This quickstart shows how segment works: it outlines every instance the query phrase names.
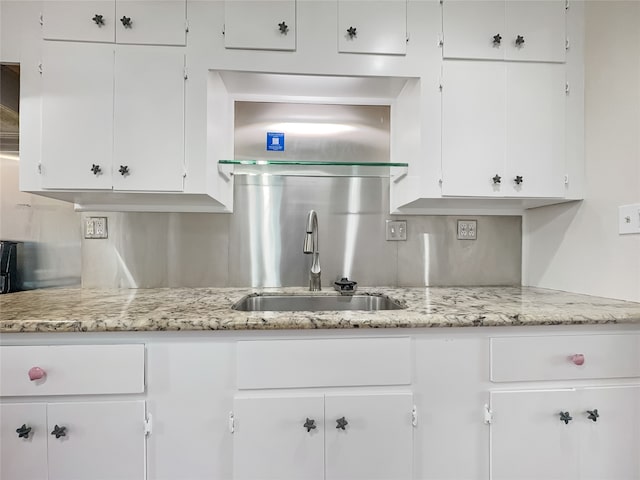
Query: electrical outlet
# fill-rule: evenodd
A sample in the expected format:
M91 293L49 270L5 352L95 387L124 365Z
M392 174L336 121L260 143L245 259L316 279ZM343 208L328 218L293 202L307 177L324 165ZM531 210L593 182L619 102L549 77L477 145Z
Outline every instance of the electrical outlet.
M619 234L636 234L640 233L640 204L632 204L618 207L618 214Z
M88 217L85 221L84 239L104 239L108 238L107 217Z
M386 241L406 241L407 237L407 224L406 220L386 220Z
M457 239L462 240L476 240L477 236L477 220L457 220Z

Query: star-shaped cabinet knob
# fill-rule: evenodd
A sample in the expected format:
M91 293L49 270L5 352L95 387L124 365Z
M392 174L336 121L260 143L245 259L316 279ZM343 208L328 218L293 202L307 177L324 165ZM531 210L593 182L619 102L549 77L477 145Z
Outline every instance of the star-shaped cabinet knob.
M562 410L559 414L560 420L566 424L567 424L574 419L570 416L569 412L562 412Z
M96 13L92 19L95 23L95 24L99 26L103 26L104 24L104 20L103 15L97 14Z
M347 29L347 33L351 39L357 36L357 31L356 27L351 26Z
M497 173L492 179L494 184L500 184L501 182L501 178Z
M518 176L515 177L514 182L518 185L522 184L523 182L523 176L518 175Z
M123 16L120 20L122 24L125 28L131 28L132 26L132 22L130 17Z
M524 37L520 35L517 35L517 37L515 41L515 43L518 47L522 47L524 45L525 41Z
M125 165L121 165L118 171L123 176L125 176L129 174L129 167Z
M101 172L101 168L100 166L96 164L92 164L92 166L90 170L96 175L100 174Z
M587 411L588 417L588 419L592 420L593 422L597 422L597 420L599 417L600 416L597 409L595 409L591 411Z
M23 438L28 439L31 431L31 427L27 427L25 423L22 426L15 430L18 435L18 438Z
M342 417L336 420L337 423L336 428L339 429L345 430L345 428L348 424L348 421L344 418L346 417Z
M303 426L303 427L307 429L307 432L309 432L313 429L316 429L317 427L315 424L315 420L313 419L306 418L306 420Z
M279 30L281 34L287 34L289 29L289 28L285 22L284 21L278 24Z
M502 37L499 33L493 36L493 45L497 46L501 44Z
M57 425L55 425L53 430L50 435L54 435L58 440L58 438L66 436L66 427L64 426L61 427Z

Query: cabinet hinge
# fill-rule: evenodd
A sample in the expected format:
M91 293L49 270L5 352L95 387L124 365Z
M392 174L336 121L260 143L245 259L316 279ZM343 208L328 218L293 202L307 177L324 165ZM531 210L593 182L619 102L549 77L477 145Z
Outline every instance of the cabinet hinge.
M41 76L43 72L43 67L42 63L39 63L38 66L38 71Z
M418 422L418 418L417 407L414 405L412 409L412 424L415 428L416 427Z
M566 82L565 85L565 92L566 94L570 94L570 87L569 82Z
M437 45L442 48L444 44L444 37L442 33L438 34L438 41Z
M565 50L567 50L567 52L570 48L570 42L568 37L566 37L565 42Z
M189 31L189 21L187 20L185 20L185 32L188 33Z
M234 433L235 429L235 421L233 412L231 412L229 413L228 422L228 426L230 433Z
M188 71L187 67L184 67L183 74L183 76L185 80L188 79Z
M490 409L488 404L484 404L484 423L488 425L492 424L493 417L493 413Z
M41 162L39 162L37 167L38 173L38 174L42 174L42 166Z
M44 23L44 21L43 14L41 13L40 12L39 18L39 22L42 27Z
M144 432L145 436L149 436L152 432L153 423L152 418L152 416L149 412L144 422Z
M567 185L569 184L569 176L570 175L566 174L564 176L564 184Z

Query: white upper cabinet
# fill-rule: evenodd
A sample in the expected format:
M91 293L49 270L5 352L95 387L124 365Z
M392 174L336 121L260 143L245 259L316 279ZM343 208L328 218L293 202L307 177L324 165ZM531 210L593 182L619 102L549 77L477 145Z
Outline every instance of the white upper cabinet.
M62 1L43 1L43 39L100 42L113 42L129 44L186 45L186 0L150 0L82 1L78 0Z
M563 198L565 193L565 70L562 64L541 64L497 62L446 61L443 68L442 113L442 194L446 196L483 196L549 198Z
M443 58L453 58L553 62L564 62L566 49L566 12L564 0L533 0L511 1L477 0L443 0Z
M292 51L296 49L296 0L225 0L225 25L224 36L226 48L270 50L288 50Z
M393 54L400 55L406 54L407 32L407 5L406 0L338 0L338 52L345 53Z
M42 186L48 189L109 189L139 191L181 191L183 187L184 161L184 52L180 48L153 46L120 46L65 42L45 42L43 50L42 149Z

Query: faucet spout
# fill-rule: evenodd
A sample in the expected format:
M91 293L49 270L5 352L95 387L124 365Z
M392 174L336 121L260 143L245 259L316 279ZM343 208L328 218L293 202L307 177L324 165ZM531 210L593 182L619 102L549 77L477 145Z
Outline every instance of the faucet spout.
M312 291L317 291L321 290L321 281L320 276L321 272L319 258L318 231L318 224L317 215L314 210L310 210L307 217L307 221L306 230L303 247L303 253L312 255L312 261L309 276L309 289Z

